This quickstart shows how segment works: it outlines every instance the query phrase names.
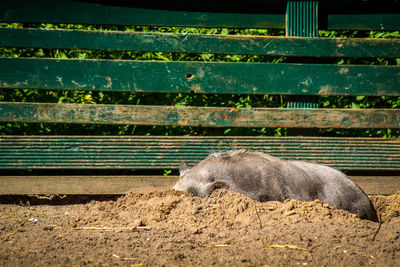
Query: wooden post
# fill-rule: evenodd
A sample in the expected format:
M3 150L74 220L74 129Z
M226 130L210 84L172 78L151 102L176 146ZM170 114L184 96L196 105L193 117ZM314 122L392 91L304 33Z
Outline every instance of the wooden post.
M301 37L318 37L318 1L313 0L307 1L290 0L287 2L286 17L286 36ZM319 96L302 96L294 95L289 97L288 108L319 108ZM314 136L318 135L318 129L292 129L288 128L288 135L297 135ZM306 78L307 73L303 74Z

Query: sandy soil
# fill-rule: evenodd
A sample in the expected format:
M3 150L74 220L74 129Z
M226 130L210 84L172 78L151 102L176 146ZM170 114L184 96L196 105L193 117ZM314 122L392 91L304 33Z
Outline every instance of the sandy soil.
M215 191L210 197L203 199L171 190L166 190L143 194L130 193L114 201L93 201L87 204L61 205L22 205L0 204L0 266L7 266L115 266L323 266L396 266L400 261L400 195L371 197L382 219L382 224L359 219L344 211L334 209L318 201L306 202L288 200L283 203L277 202L258 203L239 194L223 190Z

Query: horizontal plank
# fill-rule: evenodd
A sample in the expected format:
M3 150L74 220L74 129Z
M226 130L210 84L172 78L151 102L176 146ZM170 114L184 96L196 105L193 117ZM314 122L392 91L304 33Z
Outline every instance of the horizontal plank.
M0 28L0 46L5 47L61 48L72 49L127 50L142 51L165 52L210 53L271 55L290 56L337 57L400 57L400 39L334 38L298 38L258 36L220 35L198 34L147 33L141 32L116 32L64 30Z
M161 190L172 188L179 177L175 176L0 176L0 195L16 195L57 194L79 195L124 194L128 192L141 193L146 193L150 191ZM389 195L394 194L400 190L400 176L351 176L350 178L363 189L364 192L370 195L376 194L383 195Z
M323 1L319 1L320 10L318 15L320 24L319 25L320 29L339 30L400 30L400 2L391 0L377 1L370 0L364 1L332 0L325 0Z
M400 176L349 176L366 194L373 195L390 195L398 193L400 190Z
M93 24L119 25L174 26L209 27L269 28L285 29L285 1L202 1L201 5L183 1L158 2L156 10L151 3L132 1L121 4L114 1L103 1L99 2L63 0L54 1L48 0L34 1L22 0L2 1L0 8L0 22L54 23ZM355 6L351 5L356 1L331 1L326 6L325 1L321 1L320 22L320 29L339 30L400 30L400 23L399 4L395 1L379 3L372 7L370 1L357 1ZM81 10L85 10L84 16ZM265 10L266 14L261 13Z
M311 109L279 108L249 108L205 107L161 106L99 104L95 105L83 104L32 103L6 102L0 102L0 121L9 122L48 123L117 124L142 125L162 125L208 127L266 127L275 128L279 127L296 128L400 128L400 109L325 109L315 108Z
M110 60L49 59L15 58L0 58L0 87L7 88L52 89L107 91L156 92L206 93L273 94L322 95L385 95L400 96L400 66L299 64L279 63L202 62L185 62Z
M162 10L160 7L163 3L157 4L157 8L140 8L129 6L136 3L125 3L125 6L111 2L102 4L93 2L85 1L57 0L59 1L45 0L37 1L33 2L25 0L8 0L2 2L0 6L0 22L54 23L91 24L116 25L133 25L156 26L183 26L206 27L231 27L264 28L284 28L284 14L272 12L269 14L248 14L240 12L229 13L225 13L209 11L190 11L180 10L182 5L178 6L175 10ZM171 4L168 8L174 8ZM188 3L180 3L186 5Z
M0 176L0 195L57 194L62 194L75 195L73 194L83 195L124 194L130 191L137 193L146 193L150 191L172 188L178 177L170 176Z
M332 30L376 30L381 31L400 30L400 11L398 1L397 3L397 11L396 9L391 12L378 14L374 14L375 12L368 13L364 14L359 14L355 13L351 14L328 14L326 20L327 24L325 29Z
M244 149L262 152L285 159L305 160L331 166L343 170L400 170L400 139L362 138L306 137L190 137L186 136L172 137L149 136L11 136L0 136L0 169L112 169L178 169L181 161L186 160L193 165L206 157L211 152L236 149Z

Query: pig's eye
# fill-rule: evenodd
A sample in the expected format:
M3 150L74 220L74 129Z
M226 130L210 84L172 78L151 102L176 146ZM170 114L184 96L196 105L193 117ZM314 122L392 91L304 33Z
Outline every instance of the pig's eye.
M207 179L208 181L208 182L212 183L213 181L214 183L215 179L213 176L211 176Z

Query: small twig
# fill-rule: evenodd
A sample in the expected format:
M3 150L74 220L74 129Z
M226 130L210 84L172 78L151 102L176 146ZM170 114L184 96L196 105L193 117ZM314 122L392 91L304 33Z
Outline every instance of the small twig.
M381 227L382 223L382 216L380 213L379 218L379 224L378 228L375 233L372 239L372 241L373 243Z
M260 229L264 228L263 227L261 219L257 210L256 205L254 205L254 209L258 218L260 226Z
M4 236L4 239L6 239L10 236L11 236L19 232L19 230L16 230L12 232L7 234L7 235Z
M295 245L289 244L279 245L273 244L275 245L264 245L263 241L262 240L260 236L260 240L262 247L273 248L288 248L300 250L306 251L310 251L316 248L317 247L321 246L324 243L318 244L310 248L307 248L299 247Z
M229 239L228 239L221 243L224 244L225 244L225 245L230 243L230 242L236 238L237 237L233 237Z
M147 226L138 226L136 227L123 227L119 228L107 227L76 227L72 229L77 230L105 230L109 231L114 230L126 230L141 229L150 230L151 228Z
M286 244L282 245L266 245L263 247L272 248L289 248L294 249L307 251L311 251L313 249L311 248L304 248L289 244Z
M230 242L236 238L237 237L233 237L224 241L220 244L206 246L209 248L214 247L227 247L232 245L229 245Z
M113 257L126 261L134 261L139 259L126 257L121 257L115 254L112 254Z
M260 235L260 240L262 247L265 247L261 237Z

